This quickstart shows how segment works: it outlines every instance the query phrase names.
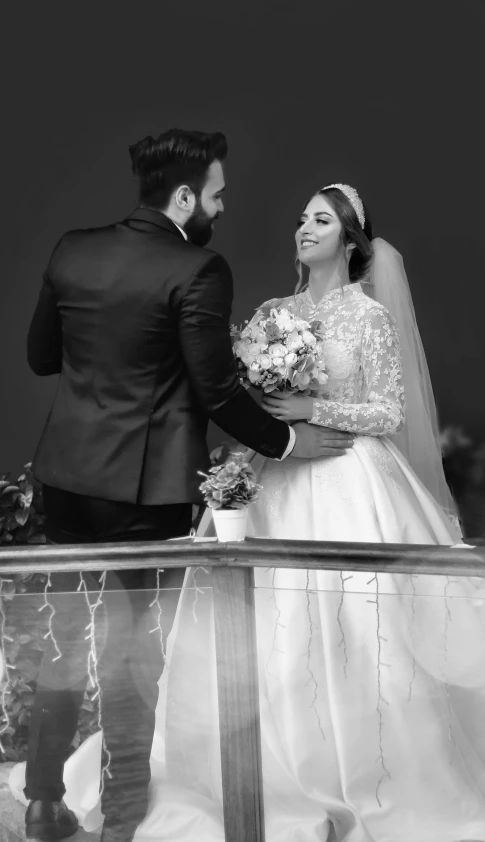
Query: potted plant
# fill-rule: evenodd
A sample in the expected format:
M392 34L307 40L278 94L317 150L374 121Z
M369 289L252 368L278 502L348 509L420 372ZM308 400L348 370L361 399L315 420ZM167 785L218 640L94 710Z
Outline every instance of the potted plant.
M254 471L245 458L245 453L235 452L230 454L223 464L211 468L208 474L198 472L207 479L199 486L206 504L212 511L216 533L219 541L241 541L245 539L247 529L248 511L248 505L256 499L261 486L257 483Z

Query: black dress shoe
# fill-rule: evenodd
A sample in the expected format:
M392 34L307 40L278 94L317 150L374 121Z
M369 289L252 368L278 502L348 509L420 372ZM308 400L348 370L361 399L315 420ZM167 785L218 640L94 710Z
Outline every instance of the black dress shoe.
M63 800L59 802L54 801L34 800L29 803L25 816L26 834L26 839L48 840L59 840L74 835L78 829L78 822L74 813L68 809Z

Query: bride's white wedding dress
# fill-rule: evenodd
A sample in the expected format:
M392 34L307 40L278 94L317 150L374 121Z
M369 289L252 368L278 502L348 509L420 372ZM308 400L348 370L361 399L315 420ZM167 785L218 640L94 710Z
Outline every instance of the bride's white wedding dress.
M261 726L267 842L453 842L485 839L485 631L482 580L431 576L256 569L255 574L260 677ZM462 541L459 529L451 523L392 443L392 436L405 421L398 342L388 312L365 295L359 283L328 293L317 309L325 329L325 355L330 376L325 396L318 404L313 422L355 432L355 446L341 458L316 460L253 460L264 490L250 509L249 533L255 537L451 545ZM152 806L135 839L165 842L223 842L223 833L214 636L209 573L189 570L168 649L169 667L162 678L152 761ZM72 756L66 766L67 801L89 830L101 823L98 801L100 738L96 734ZM310 319L317 311L307 291L284 301L284 305ZM10 785L21 799L22 768L17 766Z

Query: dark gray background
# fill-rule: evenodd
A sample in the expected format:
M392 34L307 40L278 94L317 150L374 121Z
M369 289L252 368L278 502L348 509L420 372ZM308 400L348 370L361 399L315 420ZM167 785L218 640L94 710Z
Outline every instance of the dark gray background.
M376 233L390 240L404 255L443 423L461 424L475 437L482 435L485 412L483 393L485 283L482 253L485 188L483 164L483 40L485 8L484 0L397 2L393 1L251 2L186 0L177 3L140 1L132 4L108 2L21 4L2 13L2 241L1 352L0 471L17 470L32 457L58 378L36 379L25 362L25 336L49 255L61 234L69 228L102 225L123 217L136 205L136 190L130 173L128 145L149 133L157 134L171 126L225 131L230 143L226 213L211 244L229 259L236 278L234 321L242 321L263 299L293 290L293 231L303 203L316 188L331 180L345 180L357 187L371 209Z

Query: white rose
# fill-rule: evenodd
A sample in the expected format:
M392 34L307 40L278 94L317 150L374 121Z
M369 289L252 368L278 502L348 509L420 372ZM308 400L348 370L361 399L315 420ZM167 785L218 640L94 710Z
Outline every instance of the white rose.
M260 373L255 371L249 370L248 375L250 382L256 384L260 382L261 378L261 377Z
M286 319L290 317L290 314L287 308L283 308L277 309L278 308L274 308L271 310L271 314L274 319L282 319L282 320Z
M272 362L271 357L267 354L261 354L258 358L259 366L260 364L261 369L266 370L270 368L272 364Z
M283 366L284 361L283 357L273 357L272 362L274 367L277 368Z
M261 345L267 345L267 342L266 335L265 331L258 327L258 330L254 332L253 337L256 342Z
M286 349L284 345L280 343L276 343L269 347L269 352L272 358L279 357L284 357L286 353Z
M302 332L302 338L304 342L307 346L311 347L315 346L317 341L315 336L314 336L310 331L306 330Z
M258 361L254 360L250 364L250 370L254 372L259 372L260 370L260 366Z
M237 357L239 357L246 365L252 361L252 357L249 352L249 344L244 341L237 341L234 345L234 351Z
M278 312L275 311L275 321L277 325L281 330L286 331L290 331L294 329L295 321L294 317L291 315L287 309L284 308Z
M304 343L302 337L297 333L299 332L294 331L288 336L286 344L288 352L294 352L302 348Z
M325 372L321 371L318 371L316 375L318 382L321 386L326 384L328 380L328 376Z
M291 366L295 364L298 358L296 354L297 353L291 352L285 356L284 361L286 366Z

